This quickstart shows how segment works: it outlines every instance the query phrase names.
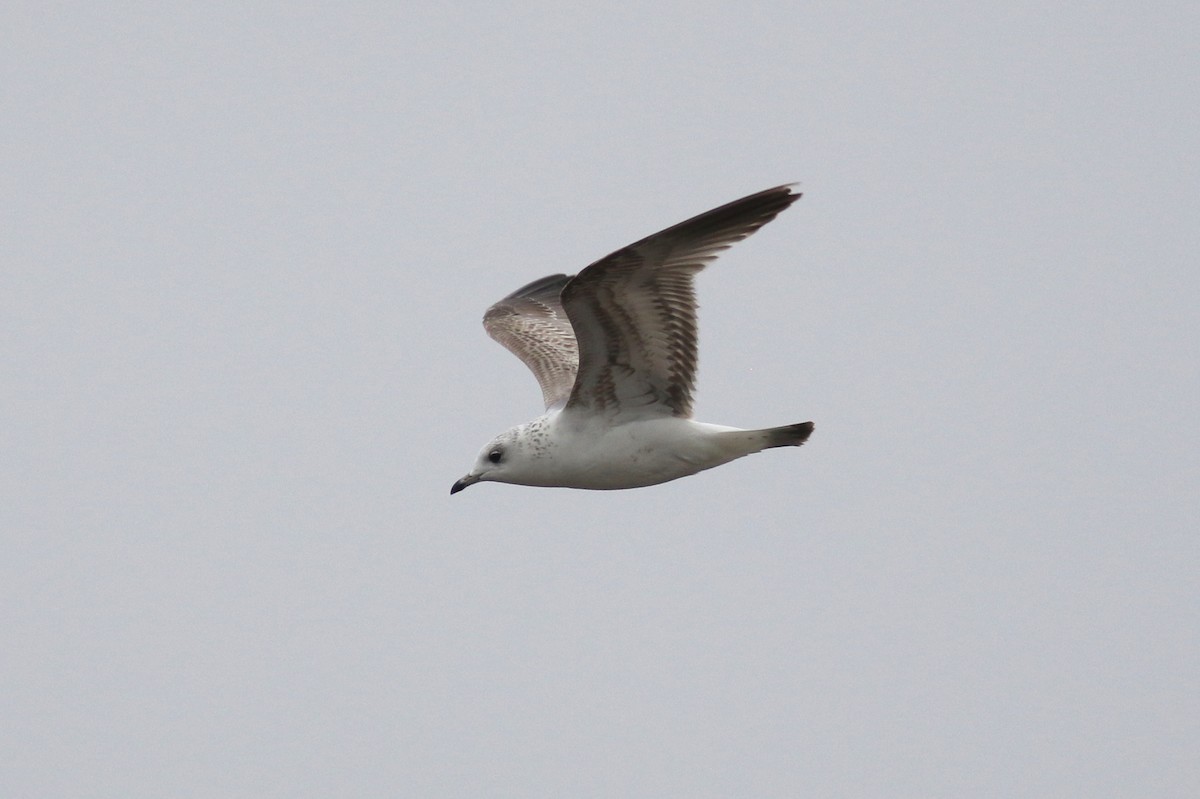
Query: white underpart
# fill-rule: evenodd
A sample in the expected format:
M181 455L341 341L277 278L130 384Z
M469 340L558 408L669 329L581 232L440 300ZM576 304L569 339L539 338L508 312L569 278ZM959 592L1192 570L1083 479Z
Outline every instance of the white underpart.
M761 450L767 442L765 433L669 417L634 421L614 426L597 417L573 417L572 413L550 413L522 427L514 445L521 449L520 465L496 474L494 479L534 486L554 486L590 489L625 489L658 484L696 473Z

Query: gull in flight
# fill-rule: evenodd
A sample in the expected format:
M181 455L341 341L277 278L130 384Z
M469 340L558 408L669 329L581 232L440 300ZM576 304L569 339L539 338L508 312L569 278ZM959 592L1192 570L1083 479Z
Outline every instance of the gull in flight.
M687 476L772 447L801 446L813 431L812 421L753 431L693 421L692 399L697 363L697 327L693 277L721 252L757 231L801 196L785 185L747 196L666 229L604 257L574 276L551 275L524 286L487 309L483 322L487 333L519 358L532 371L542 390L546 411L542 416L500 434L483 447L471 471L452 485L451 495L479 481L588 489L623 489L654 485Z

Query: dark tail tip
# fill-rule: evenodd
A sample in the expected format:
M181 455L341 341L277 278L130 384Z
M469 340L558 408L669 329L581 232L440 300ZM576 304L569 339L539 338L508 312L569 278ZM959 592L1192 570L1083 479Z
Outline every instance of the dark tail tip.
M805 443L814 430L814 423L810 421L770 429L770 442L766 447L799 446Z

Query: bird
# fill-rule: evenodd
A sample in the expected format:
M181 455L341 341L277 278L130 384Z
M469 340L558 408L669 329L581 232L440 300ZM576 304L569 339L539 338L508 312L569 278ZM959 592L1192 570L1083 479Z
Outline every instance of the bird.
M691 418L699 348L694 277L726 249L754 233L801 197L787 184L755 193L698 215L613 252L571 276L556 273L525 285L489 307L482 320L487 333L521 360L535 376L543 396L545 413L496 436L480 450L472 469L452 486L451 495L483 480L530 486L604 490L639 488L675 480L769 448L803 445L815 429L812 422L749 430L700 422Z

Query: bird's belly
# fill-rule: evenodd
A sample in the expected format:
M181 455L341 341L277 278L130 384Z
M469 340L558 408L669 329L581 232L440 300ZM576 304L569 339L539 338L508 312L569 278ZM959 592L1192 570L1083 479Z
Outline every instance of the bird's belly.
M681 424L662 422L624 425L607 431L600 435L581 434L571 445L558 450L548 477L553 480L549 485L601 490L624 489L654 485L687 476L727 461L712 443Z

